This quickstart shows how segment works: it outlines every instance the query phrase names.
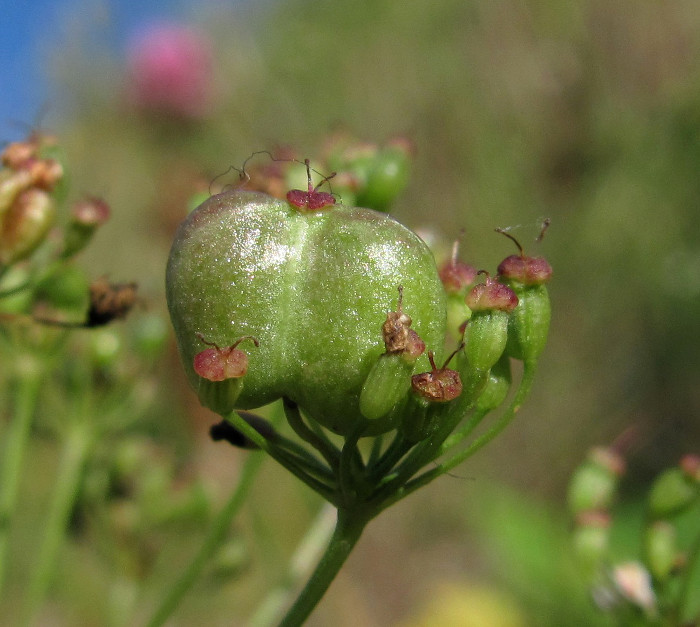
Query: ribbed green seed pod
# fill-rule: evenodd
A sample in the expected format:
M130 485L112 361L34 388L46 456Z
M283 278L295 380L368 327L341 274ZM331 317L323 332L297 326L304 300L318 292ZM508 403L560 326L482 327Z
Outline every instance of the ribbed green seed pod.
M429 346L442 347L445 330L445 297L432 254L420 238L387 215L368 210L337 205L324 205L317 212L256 192L230 191L209 198L183 222L177 233L169 259L166 280L168 304L182 359L192 386L200 391L200 399L221 414L231 408L204 398L199 378L192 366L193 357L202 349L197 333L208 341L225 347L243 335L256 336L260 347L249 351L250 361L235 408L252 409L285 396L300 406L307 416L338 434L348 434L361 416L360 393L369 373L385 349L378 331L396 299L396 289L403 285L403 307L411 314L414 329ZM371 420L366 436L392 429L391 421Z
M508 335L508 326L509 314L516 307L518 300L514 292L508 287L488 276L486 282L475 286L466 296L466 304L473 313L464 330L465 353L473 367L479 370L487 371L499 360L505 348Z
M510 356L528 363L534 363L539 357L545 346L550 325L551 309L548 293L545 283L551 278L552 268L543 257L526 257L521 251L520 255L509 256L499 265L498 272L501 279L509 285L517 295L519 301L510 318L506 351Z
M386 353L381 355L373 365L362 388L359 407L362 414L370 420L375 420L385 416L406 396L411 386L411 376L413 372L414 365L406 361L401 354L396 353L390 354Z
M507 345L505 350L507 354L514 358L527 362L533 362L537 360L544 349L547 339L551 315L551 307L547 289L545 285L528 286L520 286L511 282L513 288L519 299L519 303L512 313L509 320Z
M465 347L465 352L471 364L479 370L487 371L499 360L506 346L508 327L508 314L503 311L495 310L493 311L483 311L474 313L466 326L464 335Z

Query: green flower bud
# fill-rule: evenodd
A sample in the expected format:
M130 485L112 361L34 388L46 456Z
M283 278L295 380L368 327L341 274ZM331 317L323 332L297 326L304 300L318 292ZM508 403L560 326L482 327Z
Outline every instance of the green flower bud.
M681 513L689 508L700 496L700 483L686 473L682 467L674 467L668 469L660 474L653 483L648 498L648 505L651 516L655 518L667 518Z
M592 577L596 572L607 555L609 545L611 520L607 513L596 511L582 512L577 518L573 534L573 542L575 555L580 561L588 577Z
M85 247L99 227L106 223L109 218L110 212L109 207L106 202L98 198L91 197L77 203L73 208L70 221L65 231L62 257L67 258L73 256Z
M595 448L590 452L589 457L575 472L570 482L568 492L568 503L570 511L574 514L595 510L605 510L609 508L615 496L620 477L624 471L624 461L614 450L607 448Z
M353 180L352 187L360 194L366 187L379 150L375 144L366 142L350 142L344 149L328 156L328 162L330 167L339 172L347 172Z
M285 396L299 405L308 416L338 434L349 434L360 417L360 393L369 373L384 350L378 331L399 285L403 286L403 307L410 312L416 332L430 345L442 346L445 326L444 294L431 252L416 235L386 215L369 210L331 204L315 211L317 189L312 187L290 203L255 192L229 191L209 198L180 225L170 254L166 282L168 304L182 360L193 388L198 389L202 380L193 369L193 358L201 349L197 333L224 347L245 334L257 337L260 347L249 354L249 367L235 408L251 410ZM227 403L214 408L219 414L231 409Z
M123 345L121 336L112 329L108 328L102 328L90 334L90 356L94 365L105 370L115 365L122 353Z
M425 398L417 394L410 394L401 409L401 421L398 427L403 436L408 442L417 443L422 441L429 437L436 427L435 412L434 413L435 405Z
M431 371L414 375L411 379L413 394L409 395L408 402L402 408L402 420L399 428L406 440L416 443L429 438L439 426L446 407L451 401L462 402L463 386L460 373L455 370L447 368L447 364L457 355L461 353L462 345L449 356L441 368L437 368L432 351L428 351L428 356L431 366Z
M410 142L403 138L397 138L378 151L372 160L369 166L365 185L358 190L357 203L361 206L368 207L380 211L387 211L394 200L405 187L408 181L412 149Z
M654 578L661 581L667 579L678 562L679 555L675 527L666 521L656 521L645 530L644 539L645 562Z
M28 257L44 240L55 219L56 210L54 201L48 193L35 188L22 192L2 218L0 229L0 264L8 265Z
M135 349L141 357L148 359L153 359L161 353L166 344L168 337L168 332L167 323L161 315L153 314L148 314L138 318L134 330L134 345Z
M519 303L509 318L507 353L514 358L530 363L538 359L546 344L551 315L551 308L547 288L543 285L537 286L528 286L521 289L514 288L514 292L518 295Z
M385 416L405 397L411 387L411 376L413 372L413 364L408 363L400 354L389 354L385 353L379 357L370 370L360 395L359 407L362 415L371 420L376 420Z
M70 314L82 315L88 305L89 295L89 282L84 272L79 268L73 265L61 265L53 272L43 278L38 284L35 291L36 300L51 310L56 310Z
M1 278L0 283L0 312L16 314L29 312L34 304L34 294L32 290L28 289L31 283L31 273L30 269L22 265L16 265L6 269Z
M487 371L498 361L505 349L508 336L508 327L509 313L516 307L518 300L514 292L508 287L489 277L485 283L477 285L469 292L466 298L466 304L472 310L472 315L467 324L464 332L465 352L471 364L479 370Z
M465 345L461 344L448 358L442 368L438 369L430 358L433 371L412 376L413 395L409 395L409 402L402 408L403 420L400 429L408 441L417 442L429 438L434 431L439 429L447 413L453 416L464 416L467 411L473 408L476 400L485 388L488 372L476 369L469 362L463 350ZM454 369L447 368L447 363L453 363Z

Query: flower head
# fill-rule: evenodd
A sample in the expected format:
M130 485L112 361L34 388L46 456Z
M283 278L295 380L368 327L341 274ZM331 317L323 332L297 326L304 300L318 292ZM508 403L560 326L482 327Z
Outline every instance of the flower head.
M128 52L129 96L133 103L141 109L153 112L159 112L187 118L197 118L206 114L211 107L213 94L212 52L208 41L202 33L190 27L171 24L161 24L144 31L132 44Z

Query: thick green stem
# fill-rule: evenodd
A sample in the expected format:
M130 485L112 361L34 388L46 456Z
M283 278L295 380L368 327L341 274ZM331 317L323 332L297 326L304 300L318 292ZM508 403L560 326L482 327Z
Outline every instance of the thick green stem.
M308 582L278 627L296 627L301 626L311 613L319 602L344 564L361 535L364 528L371 517L354 507L353 509L339 509L336 527L329 544L323 556Z
M77 420L71 427L65 439L54 492L48 515L42 528L42 540L35 568L25 601L25 619L22 623L29 626L40 609L54 573L57 558L77 495L83 469L92 441L92 432L89 420Z
M29 438L31 424L37 400L42 377L39 369L30 365L25 372L21 373L16 390L16 402L12 419L5 437L5 448L0 473L0 591L2 591L7 571L7 565L10 530L17 504L19 483L21 478L21 469Z
M214 521L199 551L158 606L148 623L148 627L157 627L163 624L171 615L193 584L201 574L205 566L220 546L225 538L233 518L244 503L265 456L261 453L252 452L243 466L237 486L224 506Z
M294 595L302 581L309 577L311 572L325 550L335 526L336 514L334 507L327 503L321 508L314 522L312 522L306 534L297 547L290 561L288 570L278 586L268 593L248 623L248 627L270 627L278 622L285 609L289 607L294 599Z

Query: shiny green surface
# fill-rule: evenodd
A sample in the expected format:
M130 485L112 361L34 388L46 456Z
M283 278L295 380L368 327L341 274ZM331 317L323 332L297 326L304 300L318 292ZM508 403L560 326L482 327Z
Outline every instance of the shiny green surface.
M196 334L201 333L207 341L226 347L245 334L257 337L261 346L247 349L251 361L236 408L255 408L285 396L297 402L311 417L337 433L347 434L359 416L358 397L371 366L384 351L381 328L388 311L395 309L400 284L403 288L403 310L413 318L413 327L431 349L441 353L445 328L445 298L431 252L415 234L391 218L370 210L337 205L323 211L302 214L283 201L255 192L231 191L209 198L179 228L170 255L167 272L167 299L182 359L194 389L199 388L199 378L191 368L194 355L205 348ZM415 372L429 369L426 357L419 358ZM223 414L232 408L221 402L216 410Z

